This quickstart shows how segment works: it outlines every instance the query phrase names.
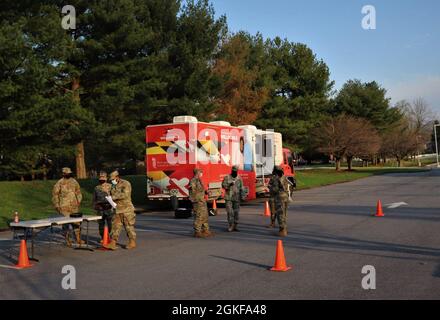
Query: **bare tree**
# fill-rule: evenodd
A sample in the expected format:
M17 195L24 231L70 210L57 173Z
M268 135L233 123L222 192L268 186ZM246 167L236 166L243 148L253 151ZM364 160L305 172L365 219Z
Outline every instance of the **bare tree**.
M417 136L415 130L411 125L408 120L404 118L399 125L392 129L384 135L381 149L381 153L396 158L399 168L401 165L401 161L407 156L417 151L418 145L418 141Z
M410 122L411 127L417 132L429 132L431 129L431 124L435 118L435 114L427 103L423 98L417 98L410 107L409 113L408 115Z
M396 105L402 112L407 121L408 128L414 136L416 147L414 151L413 149L414 155L419 154L425 150L426 146L430 139L430 135L432 131L432 127L436 114L432 110L428 104L422 97L415 99L412 104L411 104L404 100L397 103ZM420 158L419 160L419 166L420 164Z
M340 115L330 119L314 131L314 139L319 151L334 156L336 163L336 170L340 170L341 160L346 156L348 164L348 169L352 170L352 161L355 156L364 157L367 155L375 154L379 151L380 145L380 139L377 132L370 122L364 119L346 115Z
M431 108L428 104L423 98L419 97L420 98L415 99L412 104L409 103L404 100L397 103L396 105L402 112L407 119L409 127L415 132L420 135L423 135L424 138L428 138L430 133L432 129L432 125L437 116L435 112Z

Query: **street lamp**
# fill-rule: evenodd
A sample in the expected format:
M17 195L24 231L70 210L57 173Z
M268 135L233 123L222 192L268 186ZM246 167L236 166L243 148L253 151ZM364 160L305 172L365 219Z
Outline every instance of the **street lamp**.
M437 163L437 167L440 167L439 158L438 150L437 133L436 127L440 126L440 124L434 124L434 130L435 138L436 154Z

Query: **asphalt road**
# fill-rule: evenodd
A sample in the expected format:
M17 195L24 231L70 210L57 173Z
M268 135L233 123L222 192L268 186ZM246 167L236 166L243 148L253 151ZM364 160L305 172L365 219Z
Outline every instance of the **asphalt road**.
M297 192L294 203L290 205L288 218L289 234L283 241L286 260L294 269L284 273L271 272L267 270L274 262L275 249L278 238L275 230L267 229L268 219L263 216L263 207L261 203L242 206L240 233L226 233L226 213L222 207L218 216L210 218L210 223L217 236L210 239L192 239L192 220L174 220L170 212L157 212L141 214L137 216L138 248L130 251L122 249L114 252L96 252L76 251L58 244L38 243L36 253L41 261L30 269L18 270L8 268L12 263L9 254L16 258L18 243L10 241L11 233L0 233L0 299L440 299L440 170L430 172L376 176L348 183ZM361 271L364 265L373 265L376 271L376 290L364 290L360 284L364 275ZM64 265L73 265L76 271L76 290L63 290L61 284L64 275L61 271ZM378 198L383 202L385 218L372 218ZM407 202L407 206L390 209L385 205L396 202ZM127 243L124 234L120 242ZM91 234L96 235L96 225Z

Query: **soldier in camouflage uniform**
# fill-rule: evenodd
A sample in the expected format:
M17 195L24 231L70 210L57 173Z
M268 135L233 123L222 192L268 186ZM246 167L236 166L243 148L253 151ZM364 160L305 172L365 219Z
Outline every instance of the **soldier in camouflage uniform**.
M275 198L275 193L274 195L271 191L270 193L269 203L270 209L271 221L269 226L266 227L270 228L274 228L275 226L276 217ZM271 178L268 185L269 191L272 189L272 184L274 180ZM274 166L272 174L272 177L276 175L276 171L275 169L276 167Z
M79 208L82 200L82 196L79 184L74 178L70 168L65 167L62 170L63 177L54 186L52 192L52 201L55 208L58 213L66 217L79 212ZM72 226L78 244L84 244L80 236L80 223L76 223L72 224L65 224L62 226L66 241L67 247L72 245L70 238L70 226Z
M107 224L109 234L112 230L112 220L114 213L114 211L111 205L107 200L106 197L110 195L111 184L107 182L107 173L101 172L99 176L99 185L95 186L93 197L93 207L102 218L101 220L98 220L99 228L99 233L102 239L104 235L104 228Z
M233 165L231 173L232 174L225 176L221 187L225 189L225 203L228 219L228 225L229 223L228 232L236 231L240 231L237 228L239 218L240 202L245 196L245 191L243 187L243 182L240 176L238 176L238 167Z
M189 189L189 197L192 203L195 216L194 223L194 237L199 238L203 238L208 237L213 235L213 233L209 231L208 216L208 211L207 204L205 198L205 190L203 184L201 180L202 170L195 167L194 172L194 177L191 179Z
M136 247L135 221L136 217L131 198L131 183L120 178L118 171L115 171L110 174L112 185L110 192L112 199L116 204L116 212L113 217L112 222L111 242L104 247L108 249L115 250L117 249L117 243L122 227L124 227L129 239L129 242L125 249L132 249Z
M272 177L270 185L270 191L274 196L275 207L276 217L278 218L279 230L279 236L287 236L287 209L289 198L289 183L283 173L283 169L276 165L275 172L276 174Z

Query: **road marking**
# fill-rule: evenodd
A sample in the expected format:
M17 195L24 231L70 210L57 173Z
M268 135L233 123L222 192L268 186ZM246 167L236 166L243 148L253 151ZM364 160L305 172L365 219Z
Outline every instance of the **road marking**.
M401 206L407 206L408 204L404 202L395 202L397 203L392 203L387 205L388 210L389 209L393 209L397 208Z

